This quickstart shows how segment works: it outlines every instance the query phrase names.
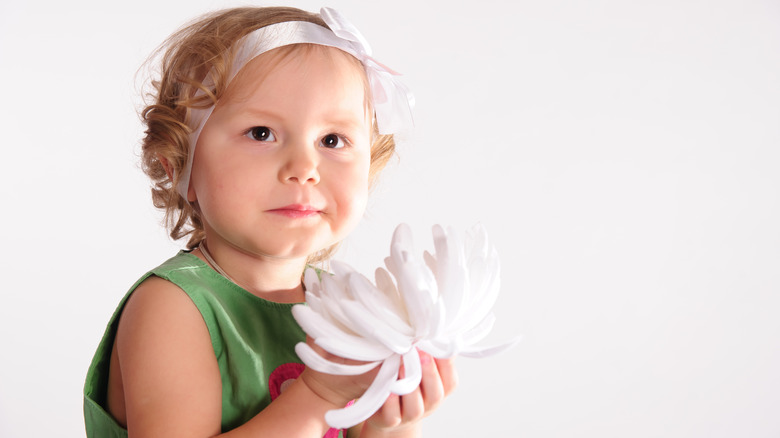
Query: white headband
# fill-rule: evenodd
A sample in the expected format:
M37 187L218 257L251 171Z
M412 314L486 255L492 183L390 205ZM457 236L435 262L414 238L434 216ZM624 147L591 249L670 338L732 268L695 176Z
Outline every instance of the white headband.
M331 30L317 24L303 21L293 21L279 23L260 28L248 34L236 43L237 51L229 74L227 84L250 61L261 54L276 48L289 45L307 43L334 47L352 55L363 64L367 76L379 134L389 134L398 132L411 127L413 123L411 111L414 104L414 98L406 86L396 78L399 74L378 62L371 56L372 50L368 43L359 31L338 12L330 8L322 8L319 14ZM186 200L189 185L195 149L199 135L214 109L213 105L207 109L191 109L189 153L187 162L176 189ZM204 81L204 86L214 86L210 73ZM200 89L196 96L204 94Z

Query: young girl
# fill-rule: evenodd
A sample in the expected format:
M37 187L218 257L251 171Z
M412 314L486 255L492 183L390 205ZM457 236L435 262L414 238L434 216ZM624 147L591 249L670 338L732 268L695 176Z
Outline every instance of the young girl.
M173 35L166 44L152 104L142 112L147 129L143 145L143 167L154 183L154 205L165 209L173 239L189 236L188 251L183 251L142 277L119 304L90 367L85 388L85 422L89 437L154 437L269 436L302 437L342 436L344 431L329 430L324 418L325 411L341 408L364 392L376 371L360 376L333 376L306 369L295 354L294 345L307 337L291 316L291 307L305 298L300 276L308 263L324 260L357 223L364 211L369 188L395 149L392 133L409 122L409 96L390 71L370 57L370 49L359 33L335 11L325 9L318 15L290 8L239 8L210 14ZM391 396L374 416L349 431L349 437L418 436L420 419L432 411L455 386L456 376L452 362L422 356L423 378L419 388L406 396Z

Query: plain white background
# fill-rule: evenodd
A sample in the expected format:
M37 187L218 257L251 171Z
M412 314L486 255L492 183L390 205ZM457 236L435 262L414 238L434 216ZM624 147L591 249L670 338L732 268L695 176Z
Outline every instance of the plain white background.
M417 96L416 135L399 146L399 158L384 175L363 222L338 256L368 274L383 261L394 226L403 221L412 225L420 249L430 248L429 226L441 222L462 230L479 221L486 226L502 257L503 284L492 341L523 335L519 347L494 359L459 359L461 387L424 425L428 437L780 437L780 5L776 0L663 0L657 1L579 0L466 2L401 0L379 2L332 0L371 40L377 58L401 72ZM82 387L88 364L112 310L134 279L179 249L161 228L136 157L142 129L135 112L140 102L135 72L155 46L187 20L205 11L240 3L201 0L110 2L50 1L0 3L0 141L1 279L0 437L83 436ZM302 0L285 3L316 11L321 3Z

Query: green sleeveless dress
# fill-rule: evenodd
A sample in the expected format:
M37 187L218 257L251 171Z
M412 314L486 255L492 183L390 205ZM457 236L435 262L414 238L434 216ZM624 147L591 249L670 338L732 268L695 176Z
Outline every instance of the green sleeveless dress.
M199 310L207 326L218 363L222 381L222 431L226 432L245 423L268 405L280 392L285 381L296 378L304 368L293 347L305 339L305 334L293 318L291 311L293 304L276 303L262 299L239 287L216 272L199 258L187 252L182 251L138 280L121 301L110 321L89 369L84 390L84 411L87 436L91 438L126 438L128 432L117 423L107 411L107 389L110 358L120 316L127 299L141 282L153 275L170 281L187 293ZM326 436L342 436L341 431L330 430Z

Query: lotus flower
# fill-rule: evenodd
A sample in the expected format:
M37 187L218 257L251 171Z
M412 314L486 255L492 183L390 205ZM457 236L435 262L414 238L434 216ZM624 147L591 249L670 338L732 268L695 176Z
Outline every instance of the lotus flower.
M315 270L309 268L304 275L307 305L295 305L292 310L294 317L307 334L324 350L335 355L365 363L350 365L332 362L322 357L304 342L296 346L296 353L308 367L321 372L336 375L355 375L365 373L381 364L379 371L365 393L352 406L327 412L325 419L331 427L345 429L366 420L382 406L390 393L402 395L415 391L421 380L421 367L418 349L438 358L446 358L458 355L477 357L489 356L513 346L516 341L490 347L476 346L491 330L495 320L491 310L499 292L499 263L496 251L488 242L485 229L479 225L469 230L464 243L452 229L433 226L435 255L425 252L422 258L415 257L410 227L402 223L395 231L392 240L390 257L384 259L387 269L379 268L375 271L375 284L343 262L332 261L333 274L319 277ZM398 378L401 363L406 377Z

